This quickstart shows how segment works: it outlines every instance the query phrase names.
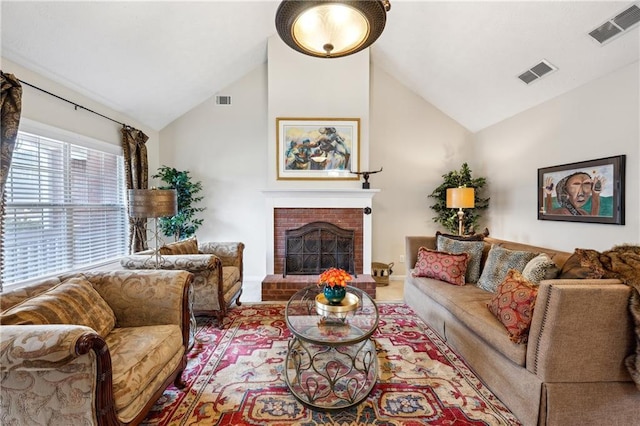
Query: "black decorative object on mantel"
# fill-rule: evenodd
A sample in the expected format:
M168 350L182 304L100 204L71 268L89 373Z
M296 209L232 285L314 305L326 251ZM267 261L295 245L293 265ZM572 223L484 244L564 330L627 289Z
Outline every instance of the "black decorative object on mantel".
M381 166L380 170L375 171L355 172L350 172L350 173L359 175L363 175L364 181L362 184L362 189L370 189L370 184L368 181L370 175L373 174L381 172L383 169Z

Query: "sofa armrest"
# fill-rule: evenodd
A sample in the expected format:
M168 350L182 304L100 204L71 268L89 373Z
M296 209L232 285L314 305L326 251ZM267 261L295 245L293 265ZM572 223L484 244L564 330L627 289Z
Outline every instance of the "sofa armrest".
M0 368L2 372L2 391L3 405L12 406L24 406L25 410L14 410L4 413L3 420L12 424L53 424L98 424L102 422L106 424L115 424L116 419L113 404L111 361L106 343L95 331L88 327L75 325L53 324L49 325L2 325L2 342L0 354ZM32 401L48 401L45 409L38 404L24 404L13 401L24 399L27 394Z
M436 237L432 236L405 236L405 247L406 265L407 271L414 268L417 260L418 248L423 247L430 249L436 249Z
M161 257L161 264L158 269L167 270L186 270L190 272L197 272L205 270L215 270L223 266L220 258L213 254L192 254L188 255L165 255ZM139 270L146 269L150 269L153 265L154 260L148 255L130 255L121 259L121 266L127 269L135 269Z
M545 382L580 382L625 381L631 380L624 364L625 357L631 353L633 346L633 326L628 309L630 288L616 279L590 280L549 280L541 282L534 310L527 349L526 368Z
M116 270L118 271L88 272L83 274L114 311L117 327L134 327L150 325L176 324L188 328L189 301L188 296L189 287L193 278L192 274L186 271L148 270ZM183 324L185 313L187 317L187 324Z
M206 254L212 254L217 256L221 261L223 266L234 266L240 268L242 271L243 259L243 252L245 245L241 242L205 242L199 244L199 252Z
M99 336L92 328L78 325L58 324L48 324L46 325L3 325L1 330L2 336L2 349L0 353L0 371L4 372L16 370L44 370L56 368L67 364L75 358L79 356L78 349L79 342L91 335Z

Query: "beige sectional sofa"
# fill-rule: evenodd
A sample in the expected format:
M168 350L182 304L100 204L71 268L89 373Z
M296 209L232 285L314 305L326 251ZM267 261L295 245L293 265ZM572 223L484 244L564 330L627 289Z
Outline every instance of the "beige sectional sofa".
M2 409L0 415L0 425L134 425L140 423L167 386L173 382L179 387L182 383L181 374L185 367L189 330L189 294L192 275L184 271L115 271L90 273L47 280L31 286L2 294L0 367Z
M460 354L483 381L512 411L524 425L640 425L640 392L626 370L624 360L634 349L633 323L628 310L630 288L616 279L553 279L540 282L527 344L518 344L511 341L504 326L486 307L493 294L472 284L457 286L433 278L415 277L408 271L404 285L404 300L456 351ZM485 237L482 261L484 267L491 244L512 250L545 253L561 268L572 254ZM407 265L415 265L420 246L436 250L436 237L408 236L406 240Z

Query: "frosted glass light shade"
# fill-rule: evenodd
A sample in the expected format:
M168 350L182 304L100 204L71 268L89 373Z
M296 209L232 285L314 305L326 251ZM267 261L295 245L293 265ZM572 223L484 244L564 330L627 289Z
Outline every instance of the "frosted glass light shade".
M474 188L458 187L460 188L448 188L446 194L446 208L474 208Z
M389 0L352 1L348 0L338 1L316 0L283 0L280 5L276 14L276 28L283 41L292 48L302 53L312 56L330 58L345 56L358 52L370 46L383 32L386 21L386 13L390 8Z
M333 51L337 54L354 50L364 42L370 33L370 27L363 14L350 6L339 4L327 4L310 8L297 17L293 25L292 32L295 42L303 48L317 55L330 55Z

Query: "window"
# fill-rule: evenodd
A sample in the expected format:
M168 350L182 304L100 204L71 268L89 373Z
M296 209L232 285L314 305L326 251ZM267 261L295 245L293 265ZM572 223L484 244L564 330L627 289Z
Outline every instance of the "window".
M91 148L89 143L78 145L20 131L14 153L6 185L6 204L4 221L3 242L4 268L2 272L2 281L6 286L31 279L95 265L125 254L127 249L128 222L127 218L124 183L124 168L122 155Z

